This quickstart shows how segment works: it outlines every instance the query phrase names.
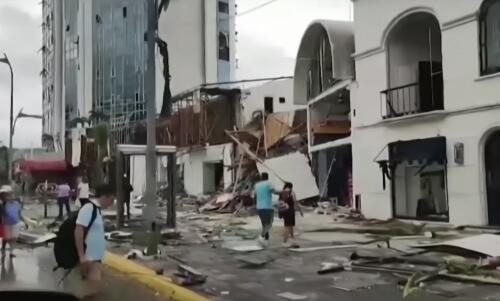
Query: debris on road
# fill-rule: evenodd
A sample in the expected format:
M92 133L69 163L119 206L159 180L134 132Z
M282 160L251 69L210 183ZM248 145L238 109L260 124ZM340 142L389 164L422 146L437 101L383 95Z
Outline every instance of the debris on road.
M261 268L265 266L269 263L275 260L274 259L274 258L264 254L256 254L258 255L252 254L248 254L250 255L243 256L239 256L235 258L237 260L243 264L242 267L245 268Z
M486 234L482 234L480 235L472 236L464 238L437 243L427 244L419 244L413 245L413 247L429 249L435 249L446 248L450 251L469 252L475 253L482 256L496 257L500 257L500 235ZM450 250L450 248L454 249L456 250Z
M308 297L304 295L300 295L293 293L289 292L285 292L283 293L277 294L277 296L287 300L295 301L306 300L308 299Z
M203 274L197 270L185 264L179 264L178 266L178 270L174 275L174 281L179 284L185 286L197 285L205 283L207 276Z
M112 242L122 243L127 242L131 242L132 240L133 234L129 232L119 231L113 231L111 232L105 233L105 239Z
M37 246L45 244L52 241L56 238L57 235L53 233L39 234L27 232L20 232L17 241L19 243L28 245L33 246Z

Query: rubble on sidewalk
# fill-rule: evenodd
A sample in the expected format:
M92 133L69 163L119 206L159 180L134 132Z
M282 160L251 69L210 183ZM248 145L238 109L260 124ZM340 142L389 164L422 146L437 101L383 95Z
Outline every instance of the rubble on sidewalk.
M133 234L129 232L119 231L111 231L113 232L109 232L105 233L105 239L109 241L120 243L132 242Z
M51 242L56 238L56 234L52 233L39 234L30 232L21 231L17 240L17 242L21 244L25 244L31 246L37 246L45 244Z
M186 286L197 285L205 283L207 276L203 274L197 270L185 264L179 264L177 269L179 270L175 273L174 272L173 278L174 282L175 282L181 285Z

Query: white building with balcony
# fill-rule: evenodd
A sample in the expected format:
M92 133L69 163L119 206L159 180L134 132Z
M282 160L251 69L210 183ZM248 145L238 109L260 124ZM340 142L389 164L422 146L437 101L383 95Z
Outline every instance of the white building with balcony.
M354 0L354 16L356 81L351 85L351 106L354 194L363 213L368 217L442 221L457 224L500 225L500 0Z

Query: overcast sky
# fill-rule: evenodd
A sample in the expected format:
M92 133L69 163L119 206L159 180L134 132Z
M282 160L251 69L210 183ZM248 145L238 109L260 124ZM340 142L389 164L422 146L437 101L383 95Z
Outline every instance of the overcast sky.
M293 75L294 59L303 31L313 19L328 19L347 20L350 15L350 0L278 0L270 4L247 14L242 15L237 18L238 41L237 46L238 67L237 78L255 78L286 75ZM42 68L40 48L42 39L41 30L41 11L40 0L0 0L0 53L7 53L14 69L15 99L14 114L24 107L24 113L42 114L41 80L39 74ZM8 138L10 83L10 74L7 66L0 63L0 100L3 104L0 111L0 140L4 145L8 145ZM40 146L42 127L40 120L28 119L20 119L17 124L14 140L14 147L23 147ZM239 14L246 12L270 0L237 0Z

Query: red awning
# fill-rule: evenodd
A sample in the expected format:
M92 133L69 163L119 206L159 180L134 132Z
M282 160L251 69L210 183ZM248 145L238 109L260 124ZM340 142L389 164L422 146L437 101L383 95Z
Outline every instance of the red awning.
M67 164L65 160L25 160L21 161L19 166L20 170L27 172L38 171L66 171L67 169Z

